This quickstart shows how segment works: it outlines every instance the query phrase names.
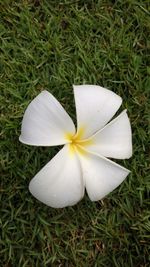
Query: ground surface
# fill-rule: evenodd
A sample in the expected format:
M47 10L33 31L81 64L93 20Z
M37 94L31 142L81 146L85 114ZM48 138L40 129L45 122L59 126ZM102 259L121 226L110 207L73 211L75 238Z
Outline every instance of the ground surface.
M48 267L52 266L73 267L123 267L148 267L148 232L149 228L148 219L149 215L148 208L148 93L150 86L150 68L148 64L150 52L150 44L148 37L150 26L150 14L148 10L148 1L137 1L131 0L119 1L63 1L33 0L13 1L1 0L1 82L1 95L2 155L1 216L2 233L0 257L0 267ZM120 110L126 107L132 124L133 134L134 154L132 159L119 162L130 169L131 173L122 185L102 201L95 203L90 202L87 196L76 206L58 210L50 208L42 204L32 197L28 190L28 184L30 180L57 152L59 148L46 148L32 147L19 143L18 139L23 114L29 102L44 88L53 93L60 101L72 117L75 119L75 112L72 89L72 84L81 84L83 83L98 84L108 88L119 94L123 99L123 105Z

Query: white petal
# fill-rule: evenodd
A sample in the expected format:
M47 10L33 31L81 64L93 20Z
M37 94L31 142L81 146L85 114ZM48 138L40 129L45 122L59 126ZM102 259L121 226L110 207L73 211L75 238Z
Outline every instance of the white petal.
M64 144L68 142L64 134L67 132L74 134L75 132L75 128L73 123L71 119L59 102L47 91L42 91L29 105L26 110L23 118L22 125L21 134L19 140L23 143L31 145L44 146L51 146Z
M101 157L95 154L88 153L82 157L80 153L79 155L80 159L83 173L83 178L85 183L86 189L90 199L93 201L97 201L103 198L109 193L119 186L129 173L130 171L115 163L103 157Z
M83 139L89 137L94 133L102 128L113 116L119 108L122 102L122 101L121 97L117 95L113 92L109 90L99 86L93 85L81 85L77 86L74 86L74 91L76 107L77 118L78 130L82 129L86 129L82 137Z
M113 158L122 159L130 158L132 155L132 140L131 127L129 119L127 115L126 110L124 110L118 117L113 120L102 129L96 133L93 137L89 138L92 140L91 144L88 148L89 151L97 153L104 156L105 157L109 157Z
M69 145L65 145L53 159L38 173L36 175L31 181L29 185L29 189L33 196L42 202L46 204L51 207L60 208L68 206L71 206L75 204L83 197L84 193L84 188L82 176L80 163L76 153L70 154Z

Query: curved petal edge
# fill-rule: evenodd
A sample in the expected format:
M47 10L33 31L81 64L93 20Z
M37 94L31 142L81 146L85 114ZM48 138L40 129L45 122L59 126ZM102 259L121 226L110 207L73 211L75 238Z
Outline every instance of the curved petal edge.
M84 129L84 133L82 137L83 139L89 137L99 130L112 118L119 108L122 102L122 98L113 92L105 88L95 85L73 85L76 108L77 118L77 130Z
M29 105L26 110L23 118L21 130L21 134L19 138L21 142L29 145L42 146L51 146L60 145L68 143L68 141L65 136L66 132L74 134L75 132L75 127L73 121L64 109L61 104L57 101L55 97L47 91L42 91Z
M82 199L84 195L84 187L80 163L78 157L76 153L70 154L70 150L69 145L65 145L48 164L39 171L31 181L29 185L29 189L32 195L40 201L51 207L56 208L61 208L74 205Z
M83 157L84 156L79 155L81 163L84 181L89 198L93 201L97 201L102 199L120 185L130 172L129 170L117 164L110 160L96 154L91 153L87 153L87 155Z
M122 113L109 123L89 139L92 141L90 147L89 145L88 150L94 153L96 153L105 157L107 157L119 159L127 159L131 157L132 155L132 135L130 122L127 114L127 110L124 110Z

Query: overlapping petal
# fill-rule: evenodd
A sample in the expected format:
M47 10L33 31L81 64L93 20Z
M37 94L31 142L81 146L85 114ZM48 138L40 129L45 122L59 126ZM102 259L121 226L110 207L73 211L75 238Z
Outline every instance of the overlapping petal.
M126 177L129 173L130 171L123 167L101 156L87 152L83 157L83 155L79 153L79 157L81 162L83 177L86 189L90 199L93 201L97 201L103 198L121 184Z
M105 157L109 157L119 159L123 159L130 158L132 155L132 140L131 127L130 122L125 109L122 113L109 123L102 129L90 138L90 140L92 140L91 144L88 148L89 151L94 152Z
M36 175L31 181L29 185L29 189L33 196L42 202L52 207L58 208L62 208L67 206L71 206L75 204L80 201L84 194L84 188L82 175L80 163L76 153L70 154L70 150L69 145L65 145L51 161L42 169Z
M113 92L109 90L99 86L93 85L77 85L79 86L74 85L74 92L76 109L77 117L77 130L84 129L82 137L82 139L87 138L94 134L94 133L102 128L114 115L119 108L122 102L122 101L121 97L117 95Z
M52 146L65 144L68 142L64 134L67 132L74 134L75 132L75 127L71 118L70 117L58 101L47 91L42 91L29 105L26 110L23 118L21 132L19 139L22 143L39 146Z

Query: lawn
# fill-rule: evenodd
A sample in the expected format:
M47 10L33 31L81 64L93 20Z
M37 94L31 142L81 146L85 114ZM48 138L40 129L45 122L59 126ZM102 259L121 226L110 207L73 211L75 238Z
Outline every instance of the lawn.
M1 22L0 26L1 44L1 123L2 127L1 136L1 161L2 165L1 180L1 202L2 206L0 219L2 230L0 257L0 267L133 267L149 267L148 241L150 227L148 219L150 215L148 193L149 176L148 121L148 95L150 91L150 65L148 65L150 54L150 42L148 38L150 31L150 12L147 0L143 1L130 0L80 1L20 0L16 1L6 0L1 1ZM61 103L75 121L75 109L72 88L72 84L96 84L110 89L120 95L124 99L120 111L127 107L132 126L134 154L131 159L118 162L132 171L127 178L118 188L101 201L92 203L87 196L75 206L62 209L53 209L37 201L28 191L28 184L31 179L58 151L59 147L52 148L34 147L23 145L18 139L20 132L22 118L26 108L33 98L45 89L52 93Z

